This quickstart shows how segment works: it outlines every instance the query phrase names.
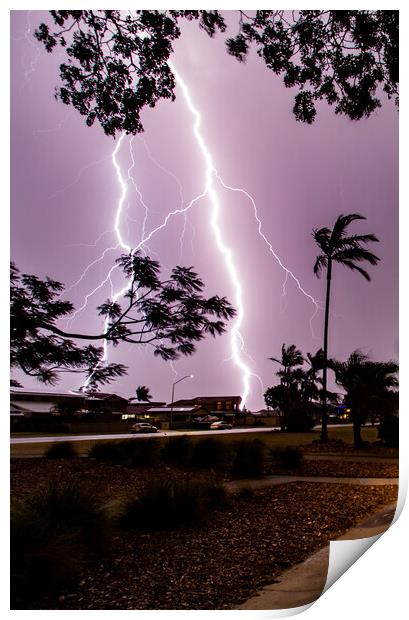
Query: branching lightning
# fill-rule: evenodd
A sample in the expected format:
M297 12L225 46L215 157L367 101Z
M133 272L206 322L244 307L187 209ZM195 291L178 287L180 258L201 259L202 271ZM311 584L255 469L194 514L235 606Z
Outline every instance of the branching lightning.
M257 207L254 199L245 189L232 187L226 184L219 175L216 176L225 189L235 192L239 192L246 196L251 203L253 208L254 214L258 227L258 233L281 268L285 273L285 277L282 288L282 295L285 296L286 292L286 285L289 277L291 277L296 284L298 290L314 305L314 311L310 319L310 327L312 336L315 337L313 329L312 322L318 312L319 308L318 302L314 298L314 297L305 291L297 277L284 265L279 257L276 253L271 243L265 235L262 229L262 223L259 217Z
M114 248L106 248L104 254L87 266L80 278L68 290L80 283L93 265L101 261L106 252L120 248L127 253L134 252L145 247L154 236L166 227L172 218L182 215L185 219L181 239L186 229L186 214L198 203L206 197L210 202L209 222L216 246L223 259L234 293L234 303L237 313L230 331L230 339L231 359L240 372L242 384L241 396L244 407L249 395L252 376L257 379L264 391L262 379L251 370L243 357L252 358L246 353L244 341L241 331L245 318L245 310L243 298L243 286L232 248L228 246L223 236L220 217L222 207L218 191L219 185L229 191L243 194L251 203L257 225L258 233L280 267L286 273L281 295L286 295L286 285L290 277L294 281L300 293L306 297L314 306L314 312L310 319L310 326L319 309L318 303L302 286L298 278L283 263L264 233L254 198L244 189L228 185L217 172L211 152L206 143L201 130L201 116L192 99L187 85L173 64L169 63L186 105L193 120L192 133L203 159L204 169L204 189L187 204L184 204L182 185L175 175L166 169L153 158L149 149L144 140L145 147L150 158L159 168L174 178L178 184L181 201L180 206L167 214L161 224L146 233L149 210L131 173L135 166L132 148L133 137L130 142L131 165L128 169L126 179L117 158L118 153L126 133L121 135L111 155L111 159L120 189L120 193L115 214L113 230L116 236L117 244ZM132 248L122 235L121 226L128 189L128 182L132 183L144 211L140 242ZM114 291L111 277L116 265L110 270L104 280L87 295L81 307L77 311L73 318L87 306L89 298L109 282L111 286L111 298L114 303L127 292L130 286L130 281L119 290ZM86 380L83 387L88 385L97 367L108 360L108 343L104 341L103 349L104 353L102 360ZM104 332L109 329L109 319L104 322ZM172 369L176 377L177 372L172 364ZM181 252L184 244L181 241Z

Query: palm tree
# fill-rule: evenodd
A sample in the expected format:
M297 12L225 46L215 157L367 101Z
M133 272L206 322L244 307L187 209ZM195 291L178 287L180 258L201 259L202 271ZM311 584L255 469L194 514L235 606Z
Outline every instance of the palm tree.
M305 376L303 382L303 396L308 402L318 398L320 390L317 384L321 384L322 380L318 377L318 373L323 370L323 351L321 348L314 354L308 352L305 360L308 364L308 368L305 372Z
M352 353L346 362L341 362L334 360L329 361L329 367L334 370L337 384L343 387L346 393L345 398L345 405L350 408L354 434L354 447L358 448L362 446L361 427L370 413L387 413L390 400L394 401L395 394L394 390L398 385L398 380L396 376L398 369L398 364L392 361L384 362L374 362L358 350Z
M321 441L326 443L328 439L327 420L327 377L328 355L328 329L331 283L333 262L335 262L360 273L366 280L370 280L369 274L358 263L366 262L372 265L376 265L380 259L374 254L364 247L368 242L379 242L378 238L374 234L356 235L347 236L347 228L353 221L367 219L358 213L339 215L332 230L326 227L313 230L313 237L322 252L316 259L314 266L314 272L318 277L325 266L327 279L324 328L323 363L322 423Z
M268 358L271 361L281 364L283 370L279 370L276 374L281 378L281 383L285 384L289 384L291 381L291 374L294 368L303 364L304 360L303 356L300 350L296 349L296 345L291 345L287 347L283 343L282 350L281 359L275 358L274 357Z
M145 402L150 401L152 397L151 397L149 388L145 386L138 386L136 390L136 399L140 402Z
M297 349L295 344L286 347L284 342L281 352L281 358L276 358L272 357L268 359L281 365L281 368L275 373L280 379L280 385L270 389L268 397L272 403L276 398L280 403L282 411L282 430L284 427L287 419L291 411L298 392L298 385L301 379L300 373L301 369L297 367L302 366L304 359L301 351Z

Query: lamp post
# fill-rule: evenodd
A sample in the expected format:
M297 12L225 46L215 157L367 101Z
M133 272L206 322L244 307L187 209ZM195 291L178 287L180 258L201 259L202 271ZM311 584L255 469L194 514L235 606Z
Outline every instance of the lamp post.
M173 409L174 393L175 385L185 379L189 378L193 378L193 375L187 375L174 382L172 386L171 408L170 415L170 422L169 429L173 428L172 427L173 417Z

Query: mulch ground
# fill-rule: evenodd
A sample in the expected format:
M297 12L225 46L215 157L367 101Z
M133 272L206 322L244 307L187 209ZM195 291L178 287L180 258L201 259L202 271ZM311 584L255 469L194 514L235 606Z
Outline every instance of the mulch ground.
M323 444L318 439L306 445L299 446L305 453L312 454L340 454L362 456L378 456L394 458L398 458L398 448L385 446L382 441L370 442L365 443L362 447L358 449L354 448L352 444L345 443L341 440L333 439Z
M234 609L290 566L300 562L382 506L396 501L397 487L388 485L380 487L314 483L290 483L259 491L251 498L232 498L225 508L214 511L210 519L199 528L168 532L116 532L111 556L103 562L84 568L76 591L62 593L57 601L49 601L46 609ZM56 476L68 481L85 479L105 497L121 498L136 490L152 472L102 465L83 459L61 462L38 459L12 461L12 492L15 499L21 499L41 483ZM186 472L162 468L160 476L186 476Z
M268 474L307 476L344 477L383 478L398 478L399 474L399 468L397 463L385 463L354 461L343 461L341 456L340 460L304 461L301 466L295 469L287 469L271 466L268 470Z

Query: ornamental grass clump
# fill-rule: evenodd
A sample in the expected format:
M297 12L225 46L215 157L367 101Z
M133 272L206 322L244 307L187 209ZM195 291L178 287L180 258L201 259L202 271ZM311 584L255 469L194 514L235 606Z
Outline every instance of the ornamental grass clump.
M230 457L230 448L224 441L211 437L197 441L193 448L191 463L193 467L205 469L223 469L226 467Z
M263 442L257 439L252 440L245 440L238 442L232 465L232 475L239 478L258 478L264 476L265 456L265 447Z
M48 459L70 459L78 457L78 454L72 442L55 442L45 451L44 456Z
M119 442L99 442L93 445L90 449L88 453L88 457L96 460L100 462L119 464L123 464L126 459L126 450L124 450L124 446Z
M216 507L221 507L226 501L226 493L224 486L213 481L187 480L151 480L139 494L128 501L124 508L120 521L123 528L130 529L161 530L169 530L184 527L193 527L202 523Z
M184 435L177 437L168 437L165 442L162 448L161 455L162 460L166 463L174 465L186 466L190 463L193 449L192 441Z
M283 448L279 447L271 449L271 455L273 463L283 468L288 469L296 469L301 466L304 457L301 449L299 448L289 446Z
M41 605L41 601L48 597L54 600L64 588L74 585L84 564L93 561L110 550L111 523L100 500L88 486L53 482L36 491L23 502L13 507L11 513L11 600L13 609L31 609Z

